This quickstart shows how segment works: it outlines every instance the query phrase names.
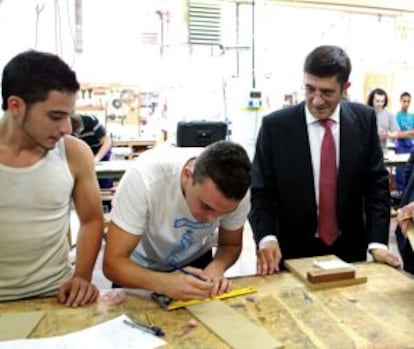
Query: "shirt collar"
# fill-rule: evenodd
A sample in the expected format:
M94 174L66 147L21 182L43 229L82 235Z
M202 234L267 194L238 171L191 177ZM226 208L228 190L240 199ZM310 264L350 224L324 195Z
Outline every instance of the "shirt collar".
M308 108L306 104L305 105L305 110L306 124L308 125L313 124L319 122L319 119L312 115ZM332 120L337 124L339 123L340 107L340 103L338 103L338 104L330 118Z

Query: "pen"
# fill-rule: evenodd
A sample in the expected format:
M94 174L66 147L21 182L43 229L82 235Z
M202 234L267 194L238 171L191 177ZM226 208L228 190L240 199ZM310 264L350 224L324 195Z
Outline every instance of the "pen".
M172 263L169 263L169 266L173 268L174 270L179 271L184 274L192 276L202 281L207 281L196 275L186 270L179 266Z
M152 326L154 326L154 323L153 323L151 318L149 314L147 313L145 313L146 318L148 323Z
M163 330L159 327L155 326L150 326L143 323L137 320L130 320L124 319L123 322L124 323L129 326L135 328L141 329L143 331L151 334L157 336L164 336L165 334Z

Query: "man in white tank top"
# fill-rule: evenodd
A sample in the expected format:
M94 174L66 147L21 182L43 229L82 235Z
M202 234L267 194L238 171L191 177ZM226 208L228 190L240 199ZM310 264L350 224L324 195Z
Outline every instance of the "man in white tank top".
M98 184L96 179L92 152L85 143L69 135L71 131L70 116L73 112L79 86L75 73L56 55L34 51L26 51L15 56L4 68L2 78L2 107L4 114L0 122L0 302L38 296L57 295L59 303L74 307L81 306L96 300L99 292L91 282L92 272L101 243L103 225ZM77 243L77 260L73 272L69 263L67 234L69 227L70 206L73 201L80 220L80 228Z

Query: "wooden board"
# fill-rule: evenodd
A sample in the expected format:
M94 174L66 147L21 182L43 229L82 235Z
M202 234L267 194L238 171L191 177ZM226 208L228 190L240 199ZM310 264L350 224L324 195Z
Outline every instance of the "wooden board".
M187 307L188 311L205 325L218 336L234 349L250 349L254 348L269 349L283 348L283 344L270 335L264 328L257 325L241 315L225 304L217 300L206 303L201 303Z
M339 258L333 255L329 255L325 256L322 256L306 258L292 259L285 260L285 264L286 268L298 277L308 287L315 290L320 289L324 289L336 287L341 287L359 284L367 282L367 277L359 275L357 270L354 278L344 279L314 283L310 282L307 275L310 271L314 270L318 270L314 265L315 260L321 261L325 260L329 260L338 259L336 260L341 261Z
M36 311L34 312L8 313L4 314L0 314L0 341L16 339L22 339L28 337L36 327L44 315L44 311Z
M351 267L352 268L339 268L328 270L311 270L307 272L307 279L312 283L316 283L341 280L350 279L355 278L355 268Z

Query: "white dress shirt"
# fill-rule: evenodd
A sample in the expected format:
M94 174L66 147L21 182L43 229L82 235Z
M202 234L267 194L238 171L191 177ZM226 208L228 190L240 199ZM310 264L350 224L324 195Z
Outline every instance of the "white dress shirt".
M325 131L324 126L320 123L318 119L311 114L307 107L305 107L305 112L308 135L311 154L312 163L314 178L315 197L316 201L317 207L319 207L319 188L320 170L321 150L322 142ZM340 105L339 103L334 112L329 118L333 121L331 129L334 139L336 150L336 164L338 169L339 159L339 140L340 136L339 127L339 119Z

